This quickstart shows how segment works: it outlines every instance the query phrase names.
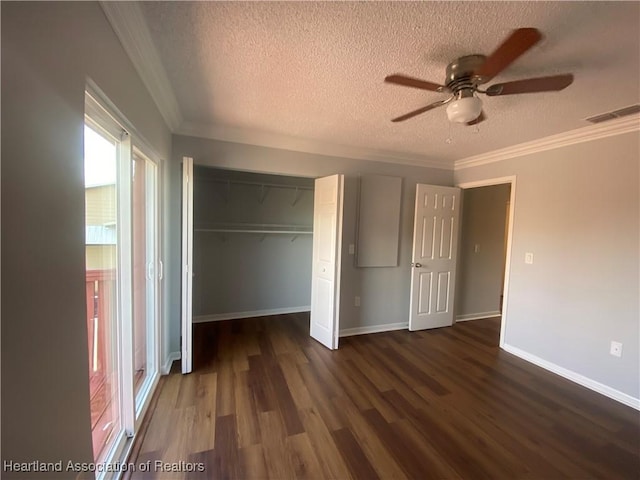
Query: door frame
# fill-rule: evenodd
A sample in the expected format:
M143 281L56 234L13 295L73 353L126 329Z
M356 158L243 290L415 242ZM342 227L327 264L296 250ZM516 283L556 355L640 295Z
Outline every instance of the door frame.
M504 276L502 309L499 344L500 348L504 348L506 327L508 319L509 293L510 276L512 255L512 241L514 224L516 200L516 175L499 177L469 182L456 183L456 186L463 190L474 188L506 184L510 184L510 196L509 221L507 233L506 257L504 271ZM464 198L463 196L462 215L464 215ZM457 283L461 280L458 276Z
M182 211L181 230L182 236L181 259L181 370L183 374L190 373L192 369L192 334L193 276L192 272L193 254L193 158L184 156L182 160Z

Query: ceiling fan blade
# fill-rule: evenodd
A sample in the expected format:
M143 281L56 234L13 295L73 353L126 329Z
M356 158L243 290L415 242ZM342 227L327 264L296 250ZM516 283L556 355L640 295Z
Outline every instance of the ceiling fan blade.
M399 117L395 118L390 121L394 122L399 122L404 121L425 112L445 104L449 102L452 97L451 98L443 100L438 101L426 106L408 113Z
M470 121L472 122L467 122L466 125L471 126L477 125L478 124L486 120L487 118L483 111L481 111L480 115L474 120Z
M474 71L474 74L481 77L483 82L489 81L507 67L520 56L542 39L542 35L536 28L521 28L513 31L509 37L491 54L486 58L485 62Z
M432 91L436 91L440 92L446 90L445 86L403 75L397 74L385 77L385 82L405 86L426 90Z
M487 88L486 93L489 96L493 96L551 91L559 91L567 87L572 84L574 78L573 74L562 74L562 75L534 78L510 82L495 84Z

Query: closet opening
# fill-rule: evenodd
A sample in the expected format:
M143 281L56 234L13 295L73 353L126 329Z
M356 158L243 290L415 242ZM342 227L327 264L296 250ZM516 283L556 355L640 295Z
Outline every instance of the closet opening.
M297 313L308 315L311 305L313 208L314 179L238 171L199 166L193 166L193 324L217 321Z

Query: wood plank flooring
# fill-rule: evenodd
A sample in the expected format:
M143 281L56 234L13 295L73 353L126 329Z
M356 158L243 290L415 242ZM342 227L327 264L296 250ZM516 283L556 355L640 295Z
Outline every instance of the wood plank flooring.
M523 361L498 349L499 318L460 323L451 328L420 332L399 331L341 339L339 351L331 352L308 337L309 316L302 314L199 324L194 327L194 373L182 377L177 370L163 379L129 461L135 464L151 461L152 472L130 472L124 478L137 479L351 479L401 478L424 479L553 479L567 478L640 479L640 413ZM205 472L153 472L155 460L166 462L197 462L204 464ZM177 469L190 467L177 463Z

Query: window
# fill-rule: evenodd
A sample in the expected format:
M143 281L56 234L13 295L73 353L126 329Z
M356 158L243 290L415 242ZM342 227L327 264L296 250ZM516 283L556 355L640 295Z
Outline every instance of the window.
M158 286L158 166L144 151L144 144L130 127L109 108L101 95L89 89L86 94L84 128L86 272L87 331L93 450L96 463L120 461L133 436L159 377Z

